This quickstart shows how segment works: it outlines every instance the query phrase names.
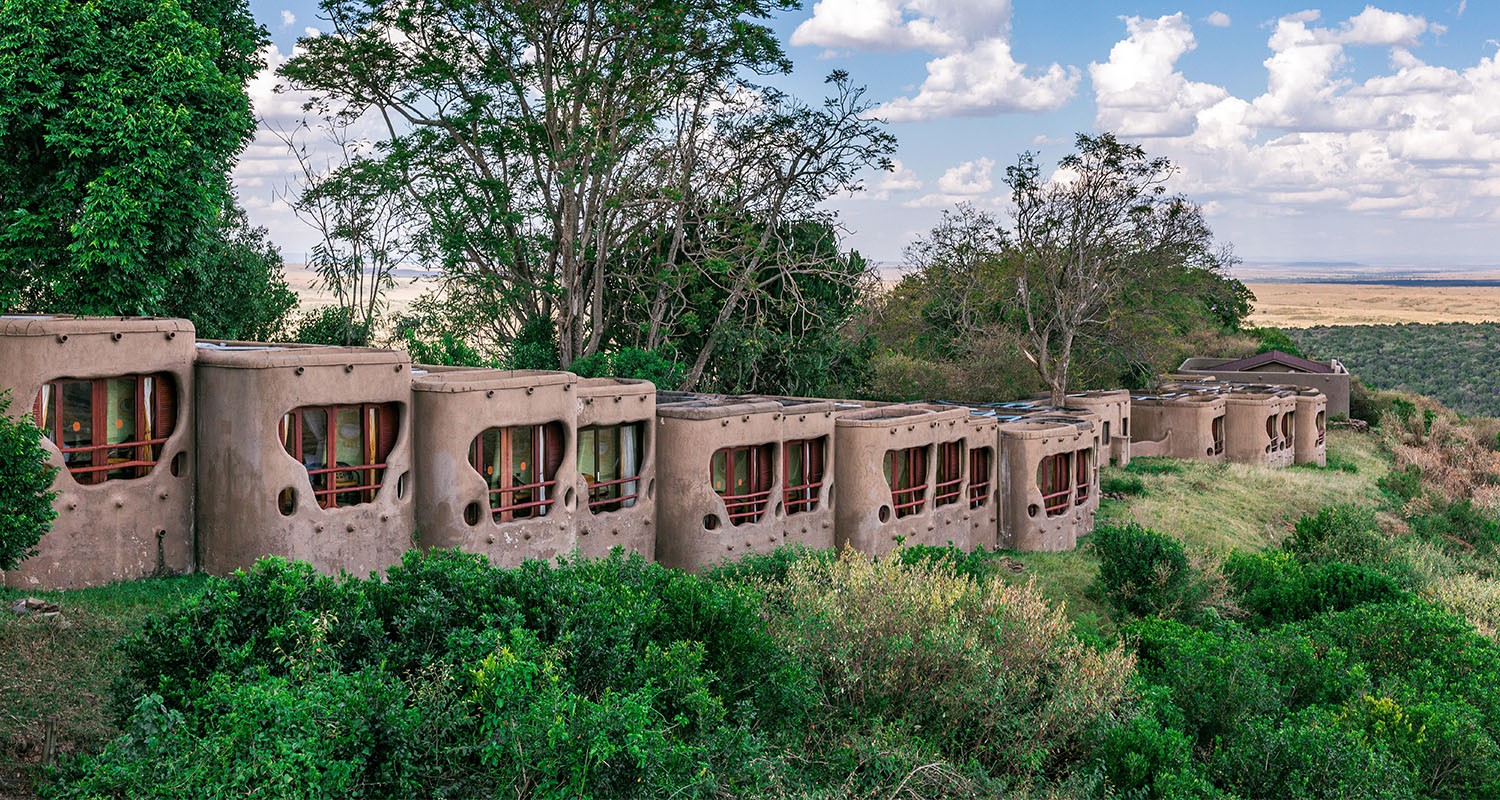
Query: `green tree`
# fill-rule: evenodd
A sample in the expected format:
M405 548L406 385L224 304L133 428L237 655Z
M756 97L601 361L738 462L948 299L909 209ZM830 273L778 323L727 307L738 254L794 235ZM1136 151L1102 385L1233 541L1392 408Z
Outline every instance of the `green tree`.
M192 320L199 338L263 341L275 339L284 333L289 314L297 304L297 296L286 284L280 251L268 241L265 227L252 227L244 210L236 204L230 204L223 210L213 234L204 238L194 254L168 289L161 306L162 314Z
M264 65L257 51L267 38L243 0L211 0L187 3L176 0L5 0L0 5L0 263L7 265L0 283L0 305L29 309L58 309L87 314L153 313L161 309L175 282L217 228L230 196L226 174L255 128L245 84Z
M26 414L14 418L6 413L12 401L9 390L0 394L0 572L13 569L24 559L35 554L35 546L50 528L56 512L52 505L55 495L50 489L56 470L48 462L47 452L40 444L42 433Z

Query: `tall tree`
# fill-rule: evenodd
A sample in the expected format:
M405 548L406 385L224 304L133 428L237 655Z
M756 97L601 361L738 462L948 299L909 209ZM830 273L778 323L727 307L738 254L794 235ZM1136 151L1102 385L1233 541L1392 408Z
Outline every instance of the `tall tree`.
M100 314L154 313L158 309L204 239L220 229L219 218L229 203L227 172L255 129L245 83L263 64L257 52L267 38L243 0L87 0L6 0L0 4L0 259L7 277L0 281L0 306Z
M291 87L312 93L317 110L367 116L384 124L383 161L420 219L417 241L421 254L444 267L446 299L472 317L469 330L494 354L502 351L532 319L555 323L559 364L599 351L620 305L608 293L621 274L653 275L660 265L675 265L695 228L714 248L697 254L697 266L723 276L726 304L712 313L715 319L742 314L764 266L786 263L774 232L827 195L848 187L858 166L882 163L891 145L861 97L840 74L832 103L818 109L744 82L743 77L789 70L775 33L758 21L794 5L793 0L546 0L537 3L477 4L467 0L417 0L399 5L367 0L323 0L331 34L302 40L304 51L281 68ZM718 343L712 337L695 355L688 382L697 382ZM656 237L670 230L665 250L629 245ZM647 336L659 341L673 331L654 318ZM660 309L685 282L662 284ZM643 260L622 264L621 252L637 253Z
M1228 252L1214 248L1211 233L1198 206L1179 195L1168 195L1165 184L1175 169L1166 158L1150 158L1139 145L1121 142L1111 133L1094 136L1080 134L1076 141L1077 152L1063 158L1056 173L1045 179L1033 154L1026 153L1006 172L1014 206L1014 227L1004 254L1014 278L1017 312L1009 317L1019 348L1049 387L1053 404L1063 405L1076 350L1084 340L1098 341L1119 327L1118 313L1137 316L1149 306L1119 302L1127 296L1159 292L1162 288L1183 286L1184 278L1222 268Z

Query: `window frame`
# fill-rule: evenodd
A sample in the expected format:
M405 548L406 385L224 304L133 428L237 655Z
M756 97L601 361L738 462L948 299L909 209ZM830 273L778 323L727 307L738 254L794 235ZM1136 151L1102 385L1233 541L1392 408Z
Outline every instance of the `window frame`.
M1091 490L1093 482L1093 470L1094 448L1090 447L1076 451L1074 455L1074 466L1073 470L1074 478L1075 497L1074 505L1084 505L1091 496Z
M278 423L278 433L284 451L304 468L315 503L324 510L352 507L374 502L382 488L389 457L400 428L400 404L392 402L380 403L350 403L298 406L282 415ZM338 463L338 413L346 409L357 409L359 413L361 464L347 465ZM304 415L309 411L325 413L325 425L321 468L313 468L305 462L304 437ZM395 433L389 448L381 453L380 414L395 413ZM358 476L353 486L338 486L338 473L352 473ZM323 480L323 488L319 489L315 476L334 476ZM350 495L358 499L347 502Z
M1072 504L1071 499L1073 488L1071 484L1073 475L1072 452L1062 452L1045 456L1038 462L1037 479L1037 487L1042 498L1042 505L1048 518L1063 515ZM1054 486L1053 491L1048 492L1048 482Z
M575 459L575 470L584 478L587 489L586 505L591 514L609 513L634 508L641 496L640 481L646 448L645 439L650 427L640 421L584 426L576 430ZM633 474L606 481L599 481L599 432L613 430L617 444L624 441L623 431L628 427L635 427L637 450ZM592 450L593 472L583 470L583 459L578 457L586 438L593 442ZM624 473L625 456L623 444L619 444L620 471ZM633 490L626 493L627 484L634 484Z
M821 490L824 483L827 437L816 437L807 439L791 440L783 443L783 473L784 477L783 502L784 513L788 516L817 510L821 497ZM793 453L801 453L801 471L794 471L791 463ZM812 457L816 451L817 457Z
M113 480L129 480L148 476L161 460L163 446L176 431L180 398L174 376L167 372L133 373L93 378L60 378L42 383L33 399L32 420L63 456L64 469L79 485L97 485ZM76 383L89 384L89 445L67 445L61 410L62 385ZM110 411L108 407L110 382L129 380L133 385L133 426L130 438L118 443L108 443ZM111 462L111 451L132 451L126 460ZM87 464L69 463L71 454L88 454ZM169 417L170 423L163 435L160 430L163 417ZM170 406L167 414L163 414L163 403ZM142 439L141 432L149 429L150 434Z
M950 442L942 442L938 444L938 457L934 482L933 503L935 508L957 503L963 496L965 443L962 439Z
M549 469L546 447L547 437L555 436L562 439L560 454L567 448L565 427L556 421L531 425L495 426L481 430L469 444L469 463L487 484L487 501L493 520L500 523L522 520L545 518L557 502L556 475L561 463ZM538 480L524 484L514 484L515 458L514 446L516 433L523 430L529 432L531 444L528 455L533 465L533 474ZM484 437L492 432L497 434L496 452L507 454L506 467L499 476L500 486L493 486L490 476L484 471L488 464L485 459ZM544 499L516 502L516 494L525 492L541 495ZM505 503L507 493L511 502ZM516 512L527 512L519 517Z
M1212 444L1211 455L1219 455L1224 452L1226 417L1225 415L1219 415L1211 419L1211 434Z
M764 518L776 480L775 470L774 446L769 443L728 446L715 451L710 457L709 472L709 482L715 493L724 503L726 516L731 525L738 526L760 521ZM735 494L730 493L731 482L737 473L740 455L744 456L745 473L748 484L746 491ZM716 465L723 458L725 480L723 489L713 485Z
M975 509L985 506L989 500L991 484L990 474L993 461L993 449L989 447L969 448L970 479L968 489L969 509Z
M883 458L887 482L891 490L892 511L895 518L903 518L921 513L925 505L928 486L927 470L930 445L918 445L910 447L888 450ZM906 466L907 486L898 486L898 463ZM920 483L913 483L913 476L920 474ZM908 495L909 499L902 501L901 495Z

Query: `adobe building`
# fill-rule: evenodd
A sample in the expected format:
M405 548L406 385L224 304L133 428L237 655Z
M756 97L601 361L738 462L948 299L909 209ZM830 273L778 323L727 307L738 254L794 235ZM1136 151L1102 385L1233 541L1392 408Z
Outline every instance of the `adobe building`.
M1296 401L1292 392L1271 387L1236 387L1222 394L1225 400L1225 456L1231 462L1274 467L1289 466L1292 462L1294 447L1294 416Z
M575 524L578 552L585 557L605 557L616 545L651 560L656 559L656 453L655 434L656 388L650 381L618 378L581 378L576 382L577 406L576 492L578 497Z
M1241 359L1207 358L1189 358L1180 365L1179 372L1188 375L1210 377L1227 382L1274 384L1316 389L1327 397L1327 413L1348 416L1351 374L1338 360L1316 361L1276 351L1272 351Z
M1099 390L1067 394L1067 408L1083 409L1094 413L1097 417L1099 445L1098 457L1101 463L1107 460L1119 466L1129 465L1131 451L1130 419L1131 415L1131 396L1129 390Z
M848 546L870 555L885 555L900 543L968 547L970 514L964 495L967 452L975 431L968 424L969 411L962 406L894 405L845 411L834 415L837 487L835 538L838 547Z
M1321 467L1326 465L1326 425L1327 397L1318 391L1309 389L1302 389L1297 392L1295 398L1296 402L1294 444L1294 464L1315 464Z
M322 572L364 574L394 565L414 543L411 373L405 352L371 348L237 342L198 342L196 370L199 464L196 513L199 568L217 576L248 567L265 555L305 560Z
M1045 412L1000 419L998 429L1001 457L1000 479L1003 511L1000 544L1004 548L1027 551L1055 551L1073 549L1078 536L1090 530L1099 498L1095 422L1079 416Z
M137 317L77 317L53 315L0 316L0 392L9 391L10 405L6 413L17 419L27 415L42 429L50 463L58 470L53 482L57 516L33 556L3 575L4 585L25 590L73 589L193 569L193 508L196 470L193 391L194 327L186 320Z
M763 553L790 542L823 549L833 545L831 482L824 477L833 467L830 447L833 429L832 404L778 399L660 393L656 413L657 442L662 455L657 470L663 492L657 505L657 560L662 564L692 571L751 553Z
M1216 392L1169 391L1154 394L1144 393L1131 395L1132 434L1130 447L1133 458L1155 456L1199 460L1218 464L1225 459L1226 425L1226 401L1224 395Z
M512 371L419 366L412 368L412 391L416 527L423 547L455 548L484 555L498 566L513 567L528 559L549 560L576 549L574 518L578 502L576 458L577 426L576 376L569 372L529 370Z
M1000 459L999 418L994 412L986 409L971 409L968 423L970 428L968 458L968 470L965 494L970 515L970 534L966 550L973 551L981 547L989 552L1000 548L1001 518L1003 514L1003 497L1000 480Z

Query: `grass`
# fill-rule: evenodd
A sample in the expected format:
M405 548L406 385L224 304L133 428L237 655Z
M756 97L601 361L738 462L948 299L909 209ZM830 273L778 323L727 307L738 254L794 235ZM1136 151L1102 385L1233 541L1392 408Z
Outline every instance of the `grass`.
M0 588L0 715L0 796L25 795L39 771L47 716L57 716L57 750L59 754L95 748L118 733L108 710L109 688L122 666L114 644L149 612L176 604L200 590L207 580L203 575L143 580L75 591L33 592ZM8 609L19 600L30 596L60 604L61 615L49 618L11 614Z
M1389 471L1376 437L1333 429L1328 436L1328 467L1283 469L1157 458L1135 459L1127 468L1105 467L1102 482L1140 482L1144 490L1123 499L1104 499L1097 516L1098 523L1136 523L1175 536L1188 545L1224 554L1231 550L1257 551L1280 544L1292 531L1296 520L1327 505L1379 506L1383 499L1376 482ZM1068 617L1109 616L1102 600L1091 589L1099 565L1085 535L1073 551L1058 553L1004 553L1026 565L1026 571L1007 578L1019 582L1033 579L1049 601L1066 605Z

